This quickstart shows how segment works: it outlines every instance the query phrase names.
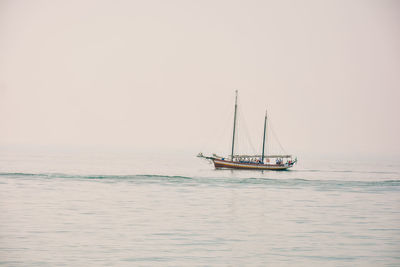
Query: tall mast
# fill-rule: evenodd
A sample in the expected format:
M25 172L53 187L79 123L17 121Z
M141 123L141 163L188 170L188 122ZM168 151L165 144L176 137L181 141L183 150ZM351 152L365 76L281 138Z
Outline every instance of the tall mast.
M265 114L264 127L263 141L262 152L262 158L261 160L263 164L264 162L264 153L265 145L266 131L267 115L267 110Z
M237 107L237 100L238 92L236 89L235 94L236 94L235 99L235 105L234 116L233 133L232 144L231 159L233 162L234 150L235 133L236 127L236 123Z

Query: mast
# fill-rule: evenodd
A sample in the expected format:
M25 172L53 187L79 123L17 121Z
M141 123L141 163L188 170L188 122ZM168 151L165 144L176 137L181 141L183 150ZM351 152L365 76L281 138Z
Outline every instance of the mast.
M234 148L235 135L236 127L236 123L237 107L237 102L238 90L236 90L235 93L236 94L235 99L235 103L234 116L233 133L232 142L231 159L233 162Z
M267 115L267 110L265 114L264 127L263 141L262 152L262 158L261 160L263 164L264 162L264 153L265 145L266 131Z

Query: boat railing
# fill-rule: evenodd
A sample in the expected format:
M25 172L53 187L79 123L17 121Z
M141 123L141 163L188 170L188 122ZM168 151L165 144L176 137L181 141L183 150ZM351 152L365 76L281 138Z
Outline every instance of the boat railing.
M264 158L291 158L294 156L292 155L264 155ZM232 157L237 158L260 158L263 156L261 155L235 155Z

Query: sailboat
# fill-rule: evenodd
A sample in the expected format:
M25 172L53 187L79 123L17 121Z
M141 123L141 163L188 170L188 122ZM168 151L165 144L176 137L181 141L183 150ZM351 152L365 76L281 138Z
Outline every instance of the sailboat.
M238 92L236 89L235 94L235 103L234 116L233 129L232 144L231 153L230 157L222 157L215 154L211 156L204 156L201 152L196 156L210 160L213 162L216 169L226 168L227 169L236 169L259 170L286 170L294 166L297 162L297 157L293 159L293 155L265 155L265 147L267 124L267 112L265 113L264 122L264 128L262 148L262 155L234 155L235 141L237 113L237 102Z

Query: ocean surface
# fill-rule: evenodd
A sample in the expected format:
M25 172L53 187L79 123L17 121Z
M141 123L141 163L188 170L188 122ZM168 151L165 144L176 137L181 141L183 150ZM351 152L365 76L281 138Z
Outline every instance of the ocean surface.
M29 151L2 149L0 153L0 265L9 266L400 266L400 162L393 160L336 160L299 158L299 164L289 171L261 171L216 170L206 161L195 157L196 153L172 152L115 151L107 152L100 150L73 151L69 150Z

